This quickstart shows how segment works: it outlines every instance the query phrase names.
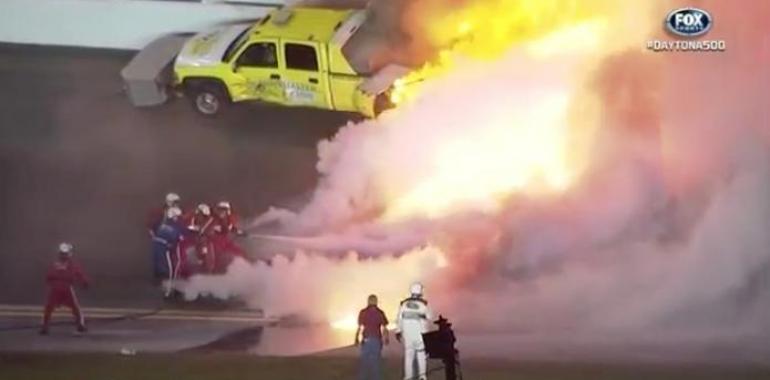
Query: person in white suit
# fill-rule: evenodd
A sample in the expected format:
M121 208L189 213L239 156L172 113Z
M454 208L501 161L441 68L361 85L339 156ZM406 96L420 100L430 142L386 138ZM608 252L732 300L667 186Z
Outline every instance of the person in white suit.
M404 375L405 380L427 380L426 368L427 369L425 346L423 340L422 334L428 332L431 323L433 319L432 313L428 306L428 302L423 298L424 286L420 283L415 283L410 286L410 296L402 301L397 314L396 326L396 338L404 345ZM417 370L415 372L415 363Z

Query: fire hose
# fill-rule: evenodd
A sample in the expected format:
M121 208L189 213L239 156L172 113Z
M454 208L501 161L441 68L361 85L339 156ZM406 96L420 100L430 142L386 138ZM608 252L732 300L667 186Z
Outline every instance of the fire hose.
M136 320L152 316L157 314L164 310L163 306L146 312L134 313L129 313L113 317L101 318L89 321L90 324L97 323L110 323L128 320ZM40 323L34 324L27 324L7 326L0 326L0 332L4 332L21 330L36 329L40 329ZM51 323L51 325L55 326L74 325L76 322L68 321L56 321Z

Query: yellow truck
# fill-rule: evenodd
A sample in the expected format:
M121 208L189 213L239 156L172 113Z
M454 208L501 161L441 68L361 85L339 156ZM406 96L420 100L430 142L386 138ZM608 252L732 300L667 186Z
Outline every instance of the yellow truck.
M397 64L374 64L371 58L371 44L362 33L368 17L367 10L298 7L277 9L253 23L224 26L189 37L170 36L156 41L140 52L122 72L130 97L135 105L151 105L165 101L163 74L159 74L169 52L181 45L175 56L169 80L190 100L195 110L206 116L215 116L225 111L231 104L246 101L259 101L289 106L300 106L359 113L370 118L393 106L388 97L395 81L408 73L410 68ZM141 87L142 70L147 71L142 80L149 86Z

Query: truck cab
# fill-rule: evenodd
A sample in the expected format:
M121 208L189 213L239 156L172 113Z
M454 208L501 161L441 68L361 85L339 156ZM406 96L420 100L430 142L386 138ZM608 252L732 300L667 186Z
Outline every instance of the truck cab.
M342 48L367 20L366 10L347 10L312 8L282 8L253 23L227 26L196 35L185 42L174 62L174 81L190 99L195 109L203 115L212 116L222 113L231 103L246 101L259 101L287 106L299 106L360 113L365 116L372 117L390 107L389 94L395 81L409 72L409 68L397 65L389 65L374 73L362 72L353 68Z

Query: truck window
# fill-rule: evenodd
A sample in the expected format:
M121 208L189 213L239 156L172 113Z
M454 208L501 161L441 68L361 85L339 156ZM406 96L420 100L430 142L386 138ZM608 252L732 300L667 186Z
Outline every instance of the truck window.
M248 46L238 59L237 64L239 66L252 67L276 67L278 66L276 54L276 46L274 43L264 42L257 42Z
M311 71L318 71L318 62L315 47L306 45L286 43L285 46L286 65L288 69Z

